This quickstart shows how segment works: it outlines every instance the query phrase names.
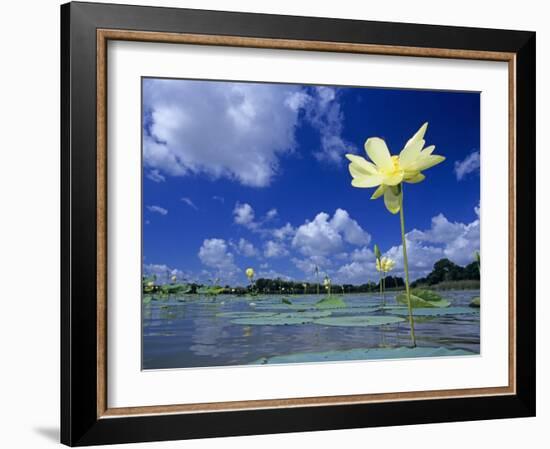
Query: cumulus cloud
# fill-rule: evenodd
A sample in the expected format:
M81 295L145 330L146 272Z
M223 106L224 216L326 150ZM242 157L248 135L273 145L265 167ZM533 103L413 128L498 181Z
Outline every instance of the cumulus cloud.
M181 200L183 202L193 209L198 210L198 208L190 198L186 197L182 197Z
M235 248L238 253L246 257L254 257L258 255L258 251L252 243L247 240L241 237L237 243L231 243L231 245Z
M342 154L353 149L353 145L343 139L344 117L338 91L331 87L305 87L297 85L252 83L224 83L208 81L147 79L143 81L144 118L143 158L149 178L159 182L163 180L164 175L181 176L192 174L206 174L214 179L227 178L248 186L259 187L268 186L279 171L279 160L282 155L292 153L296 147L296 130L303 120L319 133L320 148L313 153L318 160L342 163Z
M454 169L456 176L459 181L463 179L467 175L474 172L478 172L480 167L480 155L479 151L474 151L463 160L455 162Z
M234 217L234 223L250 228L255 228L256 226L254 221L255 215L253 208L247 203L242 204L237 202L235 206L233 211Z
M272 230L272 236L279 240L284 240L293 236L296 231L294 227L289 223L287 222L284 226Z
M264 248L264 257L269 258L276 258L285 256L289 254L289 253L284 244L274 241L270 240L265 243Z
M342 209L337 209L332 218L327 213L323 212L319 213L312 221L307 221L297 229L292 241L292 246L305 256L324 256L338 252L342 249L344 242L354 245L368 244L370 240L370 235L360 227L358 223L349 216L348 212Z
M144 107L147 116L143 144L144 163L148 167L172 176L203 173L215 178L229 178L249 186L261 187L269 185L279 168L278 160L280 155L294 151L295 145L295 132L300 111L290 99L296 93L303 89L299 86L282 84L240 83L224 83L204 81L147 79L143 83Z
M198 255L199 258L204 265L210 268L214 268L225 275L225 277L230 277L235 274L238 270L234 262L234 256L229 250L228 245L224 239L214 238L209 239L205 239L202 244L199 250Z
M341 163L343 154L347 152L354 151L354 145L344 140L342 136L344 120L344 115L338 97L339 96L337 90L331 87L317 86L310 89L310 94L308 99L302 100L307 120L319 132L320 138L320 149L314 154L318 160L336 163Z
M326 272L332 264L329 258L322 256L317 255L304 258L299 258L295 257L291 259L291 260L296 267L307 275L311 276L312 275L319 271L319 273Z
M433 216L430 229L424 231L414 230L408 233L408 237L411 241L440 244L443 252L443 255L458 264L463 265L470 263L473 259L473 253L480 248L480 231L479 208L475 207L477 218L470 223L450 222L442 213L434 217Z
M162 283L171 282L171 276L176 275L179 281L193 282L196 279L189 273L187 273L179 269L173 268L165 264L143 264L143 275L147 277L151 276L155 276L158 283Z
M167 215L168 211L168 210L160 206L156 205L148 205L147 208L150 212L157 213L164 216L165 215Z

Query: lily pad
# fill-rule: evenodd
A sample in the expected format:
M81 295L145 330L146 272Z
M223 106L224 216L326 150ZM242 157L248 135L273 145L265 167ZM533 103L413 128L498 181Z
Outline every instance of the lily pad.
M403 318L394 316L342 316L338 317L332 317L322 318L315 320L316 324L331 326L360 327L375 326L398 323L405 321Z
M441 347L417 347L413 348L405 347L397 347L395 348L364 348L336 351L305 353L298 353L286 355L269 357L264 357L251 363L254 364L275 364L304 363L334 361L375 360L386 359L418 358L433 357L448 357L470 355L476 355L477 353L461 349L449 349Z
M343 299L337 296L332 296L332 295L324 298L319 301L315 304L316 307L322 309L331 309L346 308L347 306Z
M343 309L332 309L332 315L336 315L340 316L345 315L356 315L360 314L364 315L369 314L376 312L381 308L375 306L371 307L350 307Z
M413 316L438 316L447 315L470 314L475 314L476 310L466 307L448 307L444 308L417 308L413 309ZM388 312L395 314L408 316L408 310L399 310L395 309L395 310Z
M289 304L278 303L274 304L262 304L257 307L257 310L268 310L299 311L316 310L315 306L311 304Z
M272 316L277 314L274 312L263 312L241 311L236 311L234 312L225 312L217 313L215 317L222 317L235 319L242 318L259 318Z
M411 296L411 308L432 308L438 307L442 308L450 306L450 302L444 299L438 300L437 301L433 300L426 300L412 293L411 292L410 298ZM396 301L401 304L408 305L407 297L406 293L402 293L396 297Z
M144 295L142 299L143 304L149 304L151 302L152 298L152 296L150 295Z
M305 324L313 322L314 318L313 317L303 316L296 314L276 314L276 315L264 317L250 318L245 318L235 319L231 321L233 324L244 325L260 325L267 326L290 325L294 325Z
M469 304L469 307L474 308L480 308L480 297L474 297Z

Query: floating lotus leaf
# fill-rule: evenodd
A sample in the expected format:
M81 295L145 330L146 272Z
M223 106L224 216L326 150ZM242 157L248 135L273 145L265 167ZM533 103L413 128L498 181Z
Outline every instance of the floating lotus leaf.
M427 301L440 301L443 299L442 296L435 292L430 290L424 289L412 289L410 293L418 297Z
M274 312L264 312L242 311L236 311L234 312L225 312L217 313L215 317L221 317L238 319L239 318L259 318L272 316L277 314Z
M474 297L469 304L469 307L476 308L480 308L480 297Z
M403 318L394 316L341 316L337 317L332 317L322 318L315 320L316 324L332 326L359 327L375 326L398 323L405 321Z
M388 348L356 349L336 351L305 353L298 353L286 355L269 357L264 357L251 363L254 364L272 364L305 363L331 361L375 360L384 359L418 358L431 357L446 357L470 355L476 355L477 353L461 349L449 349L441 347L417 347L413 348L405 347L398 347L394 348Z
M246 318L235 319L231 321L233 324L244 325L260 325L267 326L290 325L296 325L310 323L315 319L310 317L291 314L277 314L273 316L262 317L252 318L254 317Z
M315 304L316 307L322 309L331 309L346 308L347 306L343 299L337 296L332 296L332 295L324 298L319 301Z
M282 303L289 305L293 304L292 303L292 301L290 299L286 298L282 298Z
M218 286L209 286L207 287L203 286L197 290L197 293L203 295L208 295L215 296L223 292L224 291L224 287Z
M257 307L257 310L274 310L301 311L314 310L317 308L313 305L309 304L287 304L277 303L275 304L262 304Z
M374 306L370 307L350 307L343 309L332 309L332 315L355 315L359 314L364 315L373 313L378 311L381 308Z
M438 300L439 301L426 300L411 293L410 298L411 296L411 308L433 308L437 307L441 308L450 306L450 302L444 299ZM407 305L407 297L406 293L401 293L396 297L396 301L401 304Z
M151 302L152 298L152 296L148 295L144 295L142 299L143 304L149 304Z
M477 311L474 309L466 307L457 307L435 308L417 308L413 309L413 316L437 316L448 315L471 314L475 314ZM395 309L395 310L389 312L394 314L408 316L408 310L399 310Z

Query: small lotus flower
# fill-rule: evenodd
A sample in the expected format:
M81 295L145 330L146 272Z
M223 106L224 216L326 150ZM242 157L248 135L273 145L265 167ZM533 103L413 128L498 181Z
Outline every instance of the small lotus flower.
M377 271L384 273L387 273L392 270L395 266L395 261L387 257L382 257L381 259L377 259L376 262L376 267Z
M325 288L327 288L331 285L331 281L329 277L327 276L326 275L323 282L323 286L324 284Z
M171 277L171 281L174 282L178 281L177 280L177 276L176 275L172 275Z
M249 280L252 280L253 276L254 278L255 273L253 268L247 268L245 272L245 273Z
M148 288L153 288L155 284L154 283L153 281L148 281L150 282L146 282L148 283L146 284Z
M352 176L352 186L360 188L367 188L378 187L370 198L376 199L383 195L386 208L395 215L400 209L400 186L402 182L411 183L418 183L424 180L426 176L421 172L444 161L445 157L438 155L432 155L435 148L434 144L424 148L425 141L424 136L429 123L424 123L421 127L408 141L399 155L392 156L384 140L377 137L368 138L365 144L365 150L372 162L368 161L363 157L352 154L345 155L350 161L349 170Z

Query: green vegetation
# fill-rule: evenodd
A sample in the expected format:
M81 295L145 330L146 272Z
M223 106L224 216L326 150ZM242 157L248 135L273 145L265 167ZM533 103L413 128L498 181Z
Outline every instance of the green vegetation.
M334 309L343 308L347 307L345 301L341 298L337 296L327 296L316 303L315 306L320 309Z
M250 296L276 294L305 295L319 292L319 282L290 281L278 278L274 279L260 278L255 280L247 286L240 286L232 287L228 285L207 285L194 283L172 282L162 284L158 283L155 276L142 278L142 290L144 295L175 296L198 294L202 295L215 296L221 294L230 294L240 296L246 295ZM410 284L413 289L428 287L432 290L465 289L479 289L479 263L477 259L463 268L447 259L442 259L435 263L432 271L428 276L418 279ZM345 284L330 284L330 291L344 294L373 293L381 291L381 281L377 283L371 281L359 285ZM402 277L394 276L386 276L383 281L384 285L384 291L400 291L404 289L405 283Z
M432 272L425 277L415 280L411 285L411 287L415 288L422 285L437 286L444 285L449 282L464 281L478 281L477 288L479 288L479 282L480 276L479 263L477 260L472 262L464 267L460 266L445 258L435 262ZM454 286L453 287L460 284L450 284ZM471 285L476 285L472 283Z
M439 295L432 291L421 289L412 289L410 293L410 306L413 308L421 308L444 307L448 307L450 304L450 302L444 299ZM405 293L402 293L396 297L397 303L408 305L407 297Z

